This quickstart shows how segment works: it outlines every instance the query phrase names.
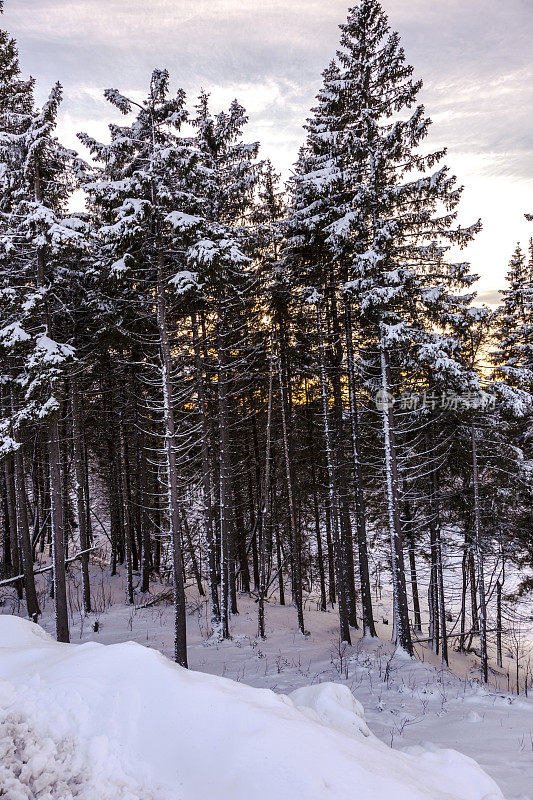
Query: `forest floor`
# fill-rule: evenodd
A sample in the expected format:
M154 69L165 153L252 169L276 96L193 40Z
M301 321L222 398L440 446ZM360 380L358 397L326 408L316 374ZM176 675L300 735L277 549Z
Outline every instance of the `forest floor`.
M479 684L479 659L451 652L451 670L442 668L439 658L424 645L417 645L417 660L395 653L390 641L390 625L384 624L379 602L376 609L379 639L363 640L360 631L353 631L352 646L340 645L336 610L319 611L316 602L306 601L305 619L308 636L298 633L295 609L269 601L266 610L266 640L257 638L257 606L252 597L241 594L238 598L239 613L231 618L231 641L219 642L209 638L209 617L206 599L199 596L196 588L188 588L188 656L191 669L286 694L303 686L329 681L345 684L362 704L369 727L379 739L398 750L415 746L453 748L471 757L497 782L507 800L533 800L533 699L508 693L497 685L508 678L503 672L491 672L492 687ZM86 617L80 613L79 573L70 568L71 642L95 641L108 644L132 640L173 658L173 610L168 600L154 601L169 592L168 585L153 583L150 595L136 595L135 608L125 604L125 575L123 571L111 579L106 569L97 565L91 567L93 600L96 611ZM54 630L53 605L47 595L45 581L41 578L42 627L52 634ZM4 613L25 613L15 607L12 593L7 594L0 609Z

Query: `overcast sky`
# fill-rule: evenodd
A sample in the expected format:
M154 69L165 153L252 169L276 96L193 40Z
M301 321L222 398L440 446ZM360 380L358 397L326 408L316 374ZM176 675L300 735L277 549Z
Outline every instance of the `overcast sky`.
M334 54L340 37L337 25L345 19L347 6L343 0L5 0L5 12L0 24L18 40L22 70L37 79L37 102L42 102L52 84L59 79L65 90L59 133L67 145L79 148L74 134L80 129L103 139L107 123L116 116L101 94L107 86L143 96L153 67L168 68L174 87L183 86L192 97L202 87L211 92L214 111L236 96L249 112L248 138L261 140L262 150L287 177L303 138L302 126L320 84L322 70ZM465 186L461 215L463 225L482 217L484 230L465 254L481 277L478 287L481 299L494 302L494 291L502 286L507 264L517 239L526 247L533 228L523 217L525 211L533 212L533 0L382 0L393 28L400 32L408 60L424 83L422 98L433 121L431 143L448 146L447 162Z

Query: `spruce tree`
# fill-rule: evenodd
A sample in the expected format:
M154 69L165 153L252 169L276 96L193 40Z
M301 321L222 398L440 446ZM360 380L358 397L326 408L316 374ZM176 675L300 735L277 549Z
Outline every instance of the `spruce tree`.
M59 420L65 389L65 378L74 354L64 322L65 306L61 299L68 262L74 244L84 247L83 223L66 215L66 203L71 192L78 163L75 154L62 146L53 135L61 96L61 87L57 83L41 111L33 108L32 81L20 82L14 42L2 37L6 77L2 90L2 136L0 142L0 159L4 165L2 201L4 280L8 285L10 323L22 331L27 340L25 356L12 366L10 385L10 415L8 424L14 434L20 437L33 425L47 430L52 539L52 551L57 637L61 642L69 640L64 554L65 538L64 501L62 486ZM16 490L22 541L27 552L26 518L23 456L19 447L14 457ZM27 580L30 566L31 548L25 557Z
M366 375L361 376L367 389L378 395L381 429L394 602L394 625L396 642L412 654L403 556L400 507L401 481L399 462L397 421L393 403L396 375L414 361L458 375L461 369L446 345L447 332L455 307L465 304L453 293L473 283L467 264L448 264L443 257L450 244L465 245L479 228L479 223L467 229L453 227L461 191L444 166L432 171L445 151L421 155L416 151L431 125L421 105L414 107L422 81L414 81L397 33L392 33L380 4L374 0L364 0L349 12L347 23L341 26L341 49L324 74L324 85L308 127L308 142L300 158L295 181L297 203L294 218L294 247L304 264L309 265L303 279L312 284L321 278L315 274L317 261L335 263L338 285L344 276L342 288L358 321L355 337L365 354Z
M175 661L187 667L186 620L177 461L181 441L176 425L176 392L170 326L172 297L177 287L182 287L188 273L178 266L184 266L184 255L196 235L201 219L190 212L200 211L200 201L194 193L194 183L191 177L195 157L189 140L179 134L186 117L184 92L180 90L172 97L169 92L169 74L164 70L155 70L152 75L149 94L140 105L113 89L106 91L106 98L127 116L135 109L136 117L130 125L121 126L111 125L111 144L101 144L85 134L79 136L90 149L96 161L104 164L100 173L85 182L84 187L89 196L92 209L99 214L98 232L102 242L99 254L102 290L110 279L119 289L117 302L124 315L124 327L128 338L134 335L140 319L144 320L146 340L155 337L160 367L160 411L162 419L166 478L167 514L171 543L175 614ZM129 460L127 439L121 422L121 455L126 553L131 576L132 522L128 499L131 491L124 479ZM129 601L133 602L130 578ZM126 405L123 392L122 409Z
M514 396L516 413L520 414L522 406L527 407L533 395L533 239L530 244L531 254L529 262L518 243L510 261L507 276L507 288L503 290L503 302L497 311L495 331L496 348L491 356L496 369L496 376L515 390L504 392L511 404ZM501 383L500 390L505 391Z
M235 560L242 532L236 527L234 495L235 453L239 428L235 413L235 402L239 392L237 365L251 358L249 327L255 281L250 265L254 246L254 228L253 211L256 189L260 174L260 165L257 161L258 143L245 143L242 139L242 130L248 119L242 106L234 99L228 111L211 115L208 94L202 93L197 102L192 123L195 128L194 144L198 152L201 177L199 189L202 199L200 235L187 251L187 262L190 272L184 272L184 291L189 290L203 309L204 319L210 315L215 327L206 332L216 350L215 362L217 402L218 465L212 472L211 486L217 486L217 495L220 553L220 624L218 635L222 638L229 638L229 613L237 613L236 598Z

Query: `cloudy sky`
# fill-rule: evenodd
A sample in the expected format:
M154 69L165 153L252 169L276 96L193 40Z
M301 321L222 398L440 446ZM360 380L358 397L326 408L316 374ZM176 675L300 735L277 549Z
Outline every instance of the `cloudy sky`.
M37 99L41 103L54 81L60 80L66 93L60 120L60 137L71 146L78 146L74 135L79 129L105 138L107 122L115 116L101 94L108 86L141 97L154 67L168 68L174 85L183 87L193 96L202 87L210 91L215 111L237 96L249 112L248 138L262 141L262 150L287 177L303 137L302 126L320 83L321 72L335 52L339 36L337 25L345 19L347 6L344 0L6 0L2 24L18 41L23 72L37 79ZM492 303L505 275L507 264L517 239L526 247L533 225L524 221L524 211L533 212L533 64L530 54L533 40L533 0L382 0L393 27L400 32L408 59L424 82L422 98L434 122L430 143L449 147L447 161L465 187L460 218L465 225L481 217L485 228L465 254L481 277L478 287L482 300Z

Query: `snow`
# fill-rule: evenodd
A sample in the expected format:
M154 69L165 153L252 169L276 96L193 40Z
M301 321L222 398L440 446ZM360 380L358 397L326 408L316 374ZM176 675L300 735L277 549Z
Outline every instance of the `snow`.
M18 322L14 322L5 326L4 328L0 329L0 342L9 348L13 347L16 343L27 341L31 339L30 335L24 331Z
M34 351L28 363L30 369L34 366L38 367L44 364L53 365L57 365L61 364L66 360L74 356L74 348L67 344L63 343L59 343L53 340L45 334L37 337Z
M305 300L306 304L314 305L318 304L322 300L320 293L314 288L310 290L310 291Z
M313 685L301 687L290 694L292 701L306 713L312 712L311 718L318 720L347 735L361 735L366 738L373 736L365 721L363 706L353 695L345 685L332 682L325 682Z
M116 261L111 265L110 270L111 274L116 277L121 277L124 273L128 272L129 269L126 263L125 256Z
M78 645L58 644L38 626L13 616L1 615L0 620L0 686L2 767L0 774L7 800L34 798L154 800L249 800L304 798L308 800L463 800L497 800L503 796L493 780L471 759L452 750L425 745L407 753L393 750L370 733L364 721L362 709L346 687L326 683L299 689L289 696L178 667L156 651L132 642L105 646L94 642Z
M165 221L169 223L174 230L179 231L187 231L199 225L202 221L200 217L188 214L178 211L174 211L165 216Z
M198 273L190 270L181 270L174 275L168 282L173 285L177 294L183 294L192 289L198 288L199 284L198 277L199 279Z

